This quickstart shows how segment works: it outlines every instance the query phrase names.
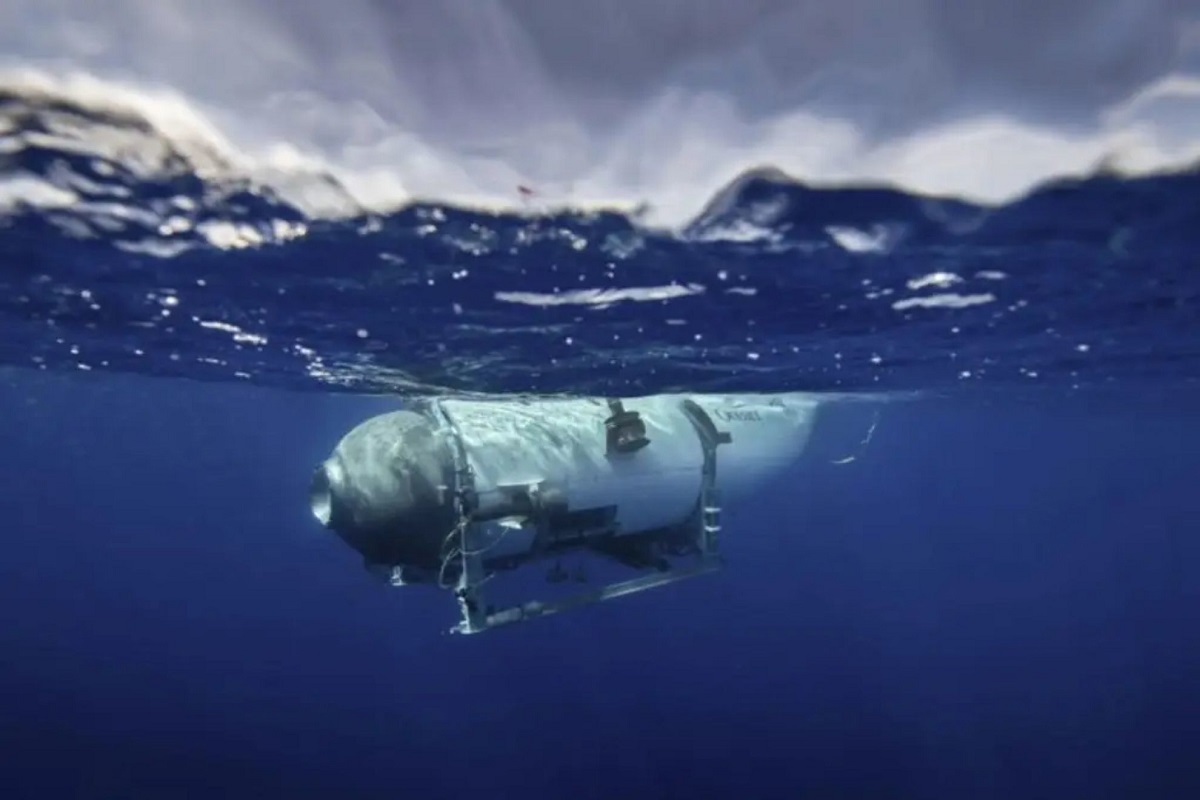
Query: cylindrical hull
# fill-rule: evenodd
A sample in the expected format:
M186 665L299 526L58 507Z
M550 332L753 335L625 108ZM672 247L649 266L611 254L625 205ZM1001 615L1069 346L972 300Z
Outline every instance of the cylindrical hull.
M767 476L785 467L801 453L809 438L817 402L808 395L689 395L679 394L623 399L624 410L640 415L649 444L633 453L612 454L606 445L605 422L613 413L607 401L591 398L488 400L444 399L437 401L472 472L474 489L482 502L513 487L551 483L561 493L570 512L608 508L613 510L614 535L628 535L685 524L695 513L704 481L705 447L696 424L694 408L702 409L718 432L730 435L716 457L717 483L724 501L742 498ZM533 546L534 534L500 522L488 527L489 556L511 556Z
M800 456L809 438L820 401L809 394L739 395L669 394L611 400L595 398L518 398L487 400L441 397L417 402L409 409L368 419L347 434L315 475L310 498L313 513L376 566L409 566L413 575L445 568L446 541L457 527L464 527L488 542L486 560L517 559L548 547L680 528L695 520L703 493L720 494L722 504L735 502Z

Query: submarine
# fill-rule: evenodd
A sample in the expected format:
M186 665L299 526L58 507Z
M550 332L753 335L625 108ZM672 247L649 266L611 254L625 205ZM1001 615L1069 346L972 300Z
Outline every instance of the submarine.
M474 634L708 574L721 569L721 513L725 505L751 497L764 480L783 471L804 455L822 400L808 392L773 394L664 394L636 397L504 397L434 396L409 399L402 408L365 419L346 433L312 475L308 502L315 520L363 557L365 567L394 586L427 586L449 591L457 602L458 620L449 633ZM584 552L629 570L632 578L589 588L562 599L533 599L500 608L488 601L488 582L498 574Z

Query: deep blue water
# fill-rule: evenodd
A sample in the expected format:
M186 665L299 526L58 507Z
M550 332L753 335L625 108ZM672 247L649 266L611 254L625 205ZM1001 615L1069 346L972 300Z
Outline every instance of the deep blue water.
M1190 797L1200 790L1200 539L1200 420L1196 389L1200 373L1200 175L1102 176L1047 186L1005 207L987 208L878 188L815 189L766 171L742 176L683 231L654 231L621 214L493 214L429 205L339 220L312 220L261 185L204 182L181 161L172 177L149 180L28 136L4 154L3 173L70 188L77 201L64 207L16 203L0 216L1 514L8 535L0 569L0 787L5 797L462 797ZM636 394L674 390L871 392L889 397L868 445L858 447L872 415L851 405L820 429L808 455L725 521L729 568L716 576L474 638L445 637L454 610L444 592L384 587L308 515L304 496L311 471L348 427L421 391ZM0 94L0 109L31 132L55 109Z

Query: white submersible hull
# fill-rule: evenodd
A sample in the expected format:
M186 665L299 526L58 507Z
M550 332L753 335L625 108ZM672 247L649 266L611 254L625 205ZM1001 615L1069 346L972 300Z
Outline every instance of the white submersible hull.
M713 394L678 394L612 399L590 398L465 399L451 396L416 400L409 408L370 418L348 432L313 476L309 501L315 517L363 556L369 569L385 571L394 585L426 583L454 590L462 617L454 632L472 633L673 582L719 568L720 504L749 495L762 480L784 469L801 455L809 439L820 400L812 394ZM556 602L531 601L504 609L490 607L482 586L495 573L581 549L649 573Z

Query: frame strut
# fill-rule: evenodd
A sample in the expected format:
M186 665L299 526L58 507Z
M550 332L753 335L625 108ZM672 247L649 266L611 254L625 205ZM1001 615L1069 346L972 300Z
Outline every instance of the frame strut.
M694 541L699 557L696 563L664 572L609 584L556 601L530 601L493 612L488 611L481 589L487 578L480 547L474 541L478 527L471 523L467 500L473 487L473 476L455 426L448 413L438 404L439 411L456 441L454 451L456 484L453 488L460 524L451 537L456 538L461 560L461 571L455 590L462 620L449 631L456 634L472 634L628 595L717 571L724 565L719 552L720 516L721 512L717 482L717 447L732 440L729 433L718 431L710 416L691 399L683 401L683 409L696 430L704 451L704 462L701 487L693 520Z

